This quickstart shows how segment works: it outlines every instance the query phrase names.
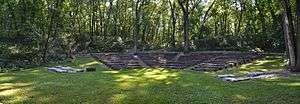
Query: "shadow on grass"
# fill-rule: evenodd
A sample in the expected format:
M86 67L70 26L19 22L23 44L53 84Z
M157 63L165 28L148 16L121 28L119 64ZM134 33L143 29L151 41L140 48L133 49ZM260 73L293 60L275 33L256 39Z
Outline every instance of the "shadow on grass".
M128 70L122 70L118 71L105 68L99 63L93 59L89 58L80 58L80 60L74 60L74 62L65 64L75 67L97 67L98 71L94 72L71 74L60 74L47 72L45 68L38 68L26 71L11 73L0 73L0 102L7 103L92 103L115 104L144 104L161 103L165 104L182 103L227 103L229 104L236 103L299 103L300 91L299 76L294 76L287 78L280 78L269 80L259 80L234 83L228 83L217 80L209 73L202 73L189 71L171 70L160 68L150 69L152 68L147 68Z
M150 86L157 86L161 85L170 84L179 78L177 72L163 69L147 69L125 70L119 71L109 70L105 68L98 62L93 59L87 58L81 58L81 60L74 60L74 62L65 64L65 65L70 66L81 68L90 67L97 67L97 72L80 73L72 74L65 74L51 73L47 72L45 68L38 68L25 71L18 72L12 73L0 73L0 102L7 103L75 103L79 103L83 102L90 103L119 103L123 101L122 99L127 100L139 98L142 96L146 97L154 94L151 90L155 90ZM159 89L155 92L159 93ZM55 64L50 66L56 66ZM145 102L143 100L139 102Z

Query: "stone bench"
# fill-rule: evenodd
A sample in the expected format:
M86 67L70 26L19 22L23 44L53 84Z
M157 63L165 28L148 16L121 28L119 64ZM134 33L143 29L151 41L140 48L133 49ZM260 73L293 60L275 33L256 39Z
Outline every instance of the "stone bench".
M50 72L65 73L74 73L83 72L87 71L84 69L80 69L69 67L55 66L57 67L52 67L48 68L49 73Z

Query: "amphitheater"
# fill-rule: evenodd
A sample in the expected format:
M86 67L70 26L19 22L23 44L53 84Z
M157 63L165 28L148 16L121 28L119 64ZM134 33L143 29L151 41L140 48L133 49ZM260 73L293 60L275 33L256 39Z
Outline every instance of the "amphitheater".
M211 52L193 52L189 53L171 52L151 52L129 53L92 53L91 55L97 59L108 67L117 70L121 69L142 68L159 68L180 69L184 69L188 68L192 70L199 71L215 71L224 69L236 66L242 64L248 63L252 61L263 57L264 56L260 53L250 52L223 52L225 51L217 52L213 52L209 51Z

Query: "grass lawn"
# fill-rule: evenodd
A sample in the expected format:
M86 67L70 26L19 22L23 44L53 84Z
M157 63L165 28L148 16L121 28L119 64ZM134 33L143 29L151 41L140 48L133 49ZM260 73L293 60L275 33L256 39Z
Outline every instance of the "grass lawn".
M70 103L74 104L79 103L130 104L172 104L176 103L183 104L188 104L192 103L197 104L201 103L210 104L230 104L234 103L241 104L247 103L252 104L300 104L300 75L291 75L288 77L281 77L270 79L262 79L239 82L235 83L224 82L215 78L217 74L231 73L241 75L253 71L266 71L283 69L284 65L284 60L279 57L270 57L248 64L243 65L239 67L217 72L198 72L185 70L151 69L141 69L114 71L108 69L92 58L84 57L79 57L72 63L61 64L77 67L86 67L93 66L97 67L97 71L95 72L68 74L49 73L44 67L35 68L18 72L0 73L0 103L30 103L28 104L37 103L48 103L55 104Z

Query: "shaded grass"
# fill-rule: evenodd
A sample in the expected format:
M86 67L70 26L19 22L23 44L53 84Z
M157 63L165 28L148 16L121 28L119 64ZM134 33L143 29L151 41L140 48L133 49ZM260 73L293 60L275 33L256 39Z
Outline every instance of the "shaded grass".
M80 68L91 67L98 67L96 72L69 74L60 74L47 72L46 68L41 67L19 72L0 73L0 102L5 103L86 103L121 104L149 104L170 103L168 104L178 103L182 104L193 103L197 104L202 103L233 104L231 103L242 104L247 103L251 104L256 103L267 104L265 103L276 104L300 104L300 77L296 75L288 77L282 77L274 79L262 80L254 80L235 83L231 83L220 81L215 78L216 74L230 73L241 74L243 70L248 72L262 70L278 70L283 68L283 62L282 58L268 58L230 70L217 72L218 73L207 73L179 70L171 70L159 68L153 69L149 68L130 70L123 70L119 71L109 70L92 58L84 57L80 57L72 62L63 64L66 65ZM54 64L49 66L56 66Z

